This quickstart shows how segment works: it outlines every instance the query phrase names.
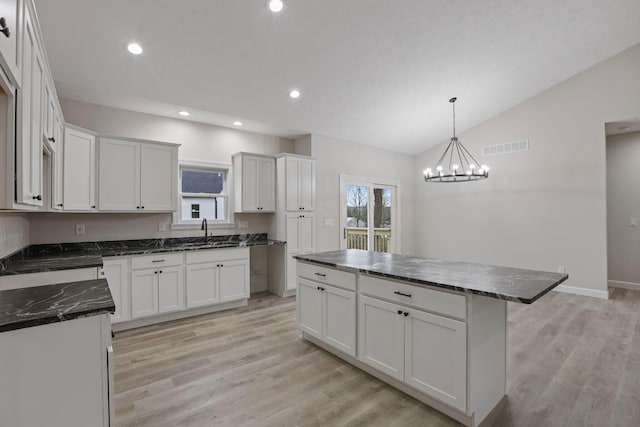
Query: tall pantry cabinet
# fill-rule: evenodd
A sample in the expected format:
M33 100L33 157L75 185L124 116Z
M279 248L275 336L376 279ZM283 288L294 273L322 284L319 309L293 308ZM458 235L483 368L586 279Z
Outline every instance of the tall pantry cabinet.
M272 228L271 238L287 242L285 254L284 289L274 290L279 294L285 296L294 294L296 290L296 261L293 257L299 254L315 252L315 159L310 157L292 154L281 154L276 156L276 212Z

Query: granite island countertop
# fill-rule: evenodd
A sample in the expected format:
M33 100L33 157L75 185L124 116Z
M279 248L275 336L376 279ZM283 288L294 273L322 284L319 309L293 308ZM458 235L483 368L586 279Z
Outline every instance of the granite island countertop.
M557 273L463 262L454 262L377 252L350 249L345 250L305 254L294 256L298 260L320 265L358 272L365 274L410 282L414 284L445 289L523 303L530 304L567 279L569 275Z
M138 255L161 253L227 248L273 245L282 245L287 242L268 239L266 233L255 234L216 236L209 236L206 244L203 236L179 238L127 240L50 244L32 245L6 258L0 259L0 276L51 271L98 267L103 265L102 257Z
M24 328L109 313L114 313L115 307L106 279L92 280L6 290L0 291L0 332L4 332Z

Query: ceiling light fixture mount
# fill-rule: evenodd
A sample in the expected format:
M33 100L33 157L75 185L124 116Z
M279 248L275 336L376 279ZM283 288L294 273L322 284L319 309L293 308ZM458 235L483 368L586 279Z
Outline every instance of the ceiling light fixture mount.
M185 117L189 116L191 114L187 111L183 110L178 112L179 115Z
M243 125L244 124L240 121L234 121L233 124L234 126L238 126L238 127Z
M269 9L273 12L276 13L280 12L283 8L283 4L282 0L270 0L268 4Z
M453 112L453 135L444 152L436 164L435 171L430 168L425 169L423 173L426 182L463 182L476 181L488 178L490 168L484 164L478 168L478 162L464 146L459 140L455 132L455 103L458 99L454 97L448 101L452 104ZM448 169L444 170L443 162L448 162Z

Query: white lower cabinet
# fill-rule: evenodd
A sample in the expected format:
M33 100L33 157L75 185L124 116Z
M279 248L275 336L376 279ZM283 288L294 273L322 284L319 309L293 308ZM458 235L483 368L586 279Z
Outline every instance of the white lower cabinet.
M359 359L371 366L398 380L404 380L404 361L405 347L404 326L405 322L402 309L399 305L364 296L359 296L359 329L358 333L359 345Z
M416 309L366 296L359 296L359 360L457 409L466 410L466 323Z
M250 290L249 248L242 249L197 251L186 255L186 272L187 308L191 308L249 298Z
M100 277L106 278L115 304L115 312L111 317L111 323L115 323L130 320L131 316L130 304L129 267L128 258L107 258L103 260L103 266L100 271Z
M298 277L297 301L298 307L298 323L301 330L321 340L335 348L355 358L356 352L356 299L355 292L342 289L322 283L312 281Z
M184 309L184 293L183 266L177 267L163 267L133 271L131 275L131 315L132 319L140 318L158 314L176 311Z
M461 410L466 410L466 380L467 376L466 365L466 323L414 309L404 309L408 314L405 319L404 330L404 354L405 358L404 369L404 381L408 384L430 396Z

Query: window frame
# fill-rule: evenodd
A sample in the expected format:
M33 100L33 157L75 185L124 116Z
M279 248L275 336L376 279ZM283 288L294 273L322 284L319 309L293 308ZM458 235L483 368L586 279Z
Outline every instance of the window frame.
M209 228L235 228L233 212L231 208L232 202L233 187L232 178L232 165L224 163L210 162L186 159L180 159L178 167L178 208L173 214L172 229L195 229L200 227L203 218L186 220L182 216L183 197L212 198L222 197L225 203L224 213L225 219L220 220L207 218ZM223 188L221 194L195 193L182 193L182 170L189 170L211 172L222 172L224 176L223 181Z

